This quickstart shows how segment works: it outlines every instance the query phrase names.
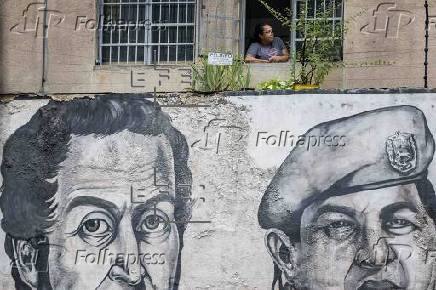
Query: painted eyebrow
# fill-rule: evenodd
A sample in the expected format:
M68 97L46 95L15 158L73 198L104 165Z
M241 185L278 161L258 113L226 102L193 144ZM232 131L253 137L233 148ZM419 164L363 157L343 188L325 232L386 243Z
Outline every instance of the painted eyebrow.
M160 202L167 201L173 204L174 206L175 202L175 199L171 196L166 193L161 193L157 195L140 204L134 208L132 216L134 220L140 216L146 209L150 209L154 208L154 205L159 203Z
M387 206L381 210L380 217L382 220L387 218L391 218L394 213L400 210L404 209L408 209L413 212L418 214L418 210L414 204L410 202L398 202Z
M356 215L356 210L352 208L343 206L329 205L325 205L320 208L317 211L312 220L313 222L317 220L320 216L326 213L341 213L349 216L354 218Z
M73 209L80 206L85 206L89 205L104 209L108 211L117 221L122 214L119 210L117 206L111 202L97 197L89 196L80 196L76 197L71 201L66 209L66 215ZM175 205L175 201L173 197L165 193L161 193L151 198L137 206L134 210L132 216L133 220L138 219L141 214L147 209L154 208L154 205L165 200Z
M109 212L115 217L117 217L121 214L116 205L111 202L108 201L97 197L91 196L79 196L74 198L73 198L66 209L66 213L68 213L73 209L77 207L82 206L91 205L99 208L103 208L105 209Z

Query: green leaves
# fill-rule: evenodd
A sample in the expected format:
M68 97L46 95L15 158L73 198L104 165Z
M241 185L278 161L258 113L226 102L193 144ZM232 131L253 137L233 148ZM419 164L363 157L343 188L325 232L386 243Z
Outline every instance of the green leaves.
M295 12L296 18L292 19L293 12L288 8L282 13L273 8L267 3L274 0L257 0L269 11L271 15L279 21L283 27L288 28L290 32L294 32L298 40L297 51L291 52L291 74L294 78L294 83L307 84L318 84L322 83L330 71L336 67L341 66L342 52L342 45L343 35L345 28L342 21L334 20L335 11L341 7L341 1L324 2L326 6L322 5L317 8L317 12L314 13L313 7L308 7L307 2L301 1Z
M228 66L209 65L207 55L199 57L196 64L192 64L192 75L193 77L192 90L197 92L210 93L231 90L235 91L245 89L243 88L248 88L250 81L250 74L249 69L240 57L235 57L232 65Z
M291 9L287 8L285 8L284 14L269 5L267 1L263 0L256 0L259 2L267 9L269 13L273 16L281 23L283 27L287 28L291 31L293 26L292 21L292 13Z
M336 7L330 6L317 12L314 18L308 19L307 14L308 7L305 4L300 14L296 21L296 29L302 36L302 49L296 52L295 60L301 65L300 73L296 79L297 82L311 84L320 84L334 67L338 65L338 62L341 58L340 54L342 46L342 25L334 24L332 20Z
M289 90L294 89L294 82L289 80L288 81L284 81L275 79L269 81L263 82L262 83L258 85L259 89L264 90Z

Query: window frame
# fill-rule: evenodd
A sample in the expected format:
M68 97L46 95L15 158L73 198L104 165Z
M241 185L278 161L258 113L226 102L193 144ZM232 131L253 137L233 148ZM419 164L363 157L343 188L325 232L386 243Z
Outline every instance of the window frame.
M241 25L241 36L240 40L241 54L244 57L246 52L245 49L246 25L246 18L247 0L240 0L241 6L242 7L241 12L241 17L243 25ZM344 31L343 27L344 23L345 1L346 0L342 0L341 11L341 17L335 17L334 16L335 20L340 19L341 24L342 28L342 33L341 56L343 59ZM289 46L291 51L290 52L291 55L295 55L296 51L296 39L297 39L295 30L290 32L290 37ZM292 11L293 12L292 19L293 23L295 21L297 14L296 16L297 1L304 1L308 2L310 0L289 0L289 5L293 8ZM335 1L340 1L338 0L332 0ZM333 25L335 23L333 20Z
M334 6L337 1L341 1L341 16L337 17L335 8L333 17L327 19L332 22L333 28L337 22L341 23L342 42L341 45L341 58L343 58L343 37L344 27L343 29L344 21L344 0L331 0L334 4ZM291 0L292 14L293 23L297 18L297 8L298 2L304 2L309 3L307 2L312 1L316 4L313 9L313 18L307 16L307 9L306 12L306 20L316 20L317 10L317 4L316 6L318 0ZM290 37L290 47L293 53L297 53L297 42L302 41L302 39L297 38L297 31L293 30ZM322 0L325 8L326 0Z
M198 0L157 0L137 0L130 2L122 2L122 0L118 0L111 2L104 0L97 0L98 27L97 34L97 54L96 64L106 66L123 66L140 65L144 66L159 65L185 65L194 62L197 55L198 34ZM127 23L111 25L115 28L110 30L110 42L104 42L103 35L105 31L105 27L112 26L106 24L104 19L105 7L111 5L117 5L120 9L120 16L123 6L136 5L134 12L136 16L136 23L128 23L129 19L125 21ZM175 42L170 42L169 29L167 34L168 38L167 42L161 42L161 31L157 32L159 40L153 44L152 39L153 28L161 29L163 26L166 30L169 27L176 27ZM176 22L165 21L162 17L162 7L167 5L169 11L171 6L177 6L176 13ZM130 31L129 27L134 26L137 32L141 24L144 26L144 42L138 42L138 37L139 33L136 33L135 39L135 43L130 42ZM118 33L118 42L112 39L114 31L120 27L127 27L127 42L121 42L121 33ZM187 33L187 37L191 38L193 42L179 43L179 33L181 28L185 28L188 31L188 27L192 27L192 32ZM149 19L153 19L153 5L159 6L159 21L154 23ZM179 50L181 46L187 48L191 47L189 55L185 54L184 59L179 56ZM109 61L103 61L103 47L110 47ZM145 20L139 19L139 8L143 4L145 7ZM127 48L127 53L125 61L120 59L120 48ZM170 60L170 47L175 47L175 60ZM138 48L143 48L143 60L138 60ZM132 46L134 47L135 59L129 59L129 53ZM185 9L185 22L180 22L181 9ZM160 52L166 48L166 60L162 60ZM112 55L113 47L117 47L117 55L114 59ZM148 22L149 26L140 23L140 21ZM188 22L188 18L192 18L192 22ZM118 19L112 19L113 22Z

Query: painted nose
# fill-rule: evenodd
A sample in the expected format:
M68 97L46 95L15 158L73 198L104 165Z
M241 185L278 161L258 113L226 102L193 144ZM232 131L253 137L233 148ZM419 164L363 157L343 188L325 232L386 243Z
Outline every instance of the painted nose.
M138 251L138 245L134 234L132 228L127 222L124 227L121 221L120 225L120 229L127 228L127 230L123 231L119 236L121 248L121 252L116 258L114 264L111 269L109 274L110 280L122 281L132 286L139 284L142 280L145 274L145 270L142 265Z
M126 262L124 257L120 257L116 259L115 264L111 268L109 275L109 278L114 281L121 281L128 284L129 286L133 286L137 285L141 282L143 277L145 274L145 270L141 267L133 267Z
M361 248L356 254L355 259L355 263L361 267L366 268L380 268L384 266L393 262L397 257L395 251L391 248L387 242L386 238L380 238L375 242L377 243L369 244L366 246Z

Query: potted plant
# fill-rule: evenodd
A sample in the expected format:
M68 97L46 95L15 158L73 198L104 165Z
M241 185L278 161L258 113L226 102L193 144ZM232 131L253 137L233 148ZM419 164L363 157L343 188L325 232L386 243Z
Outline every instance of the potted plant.
M286 8L283 14L269 5L266 0L258 0L283 26L289 29L290 33L294 33L299 42L296 50L291 49L291 59L290 63L291 77L294 84L293 89L298 90L303 89L318 88L330 71L334 68L342 65L341 56L343 33L344 31L342 22L333 23L332 18L336 10L335 1L324 1L326 7L319 7L316 14L308 18L309 8L306 2L301 2L294 14L290 8ZM293 20L293 15L297 16Z
M250 74L249 67L246 66L242 58L237 56L233 58L233 63L230 65L212 65L208 63L208 54L200 55L195 64L192 64L192 76L193 80L191 88L193 92L202 93L213 93L232 90L235 91L243 90L249 87L250 79Z

